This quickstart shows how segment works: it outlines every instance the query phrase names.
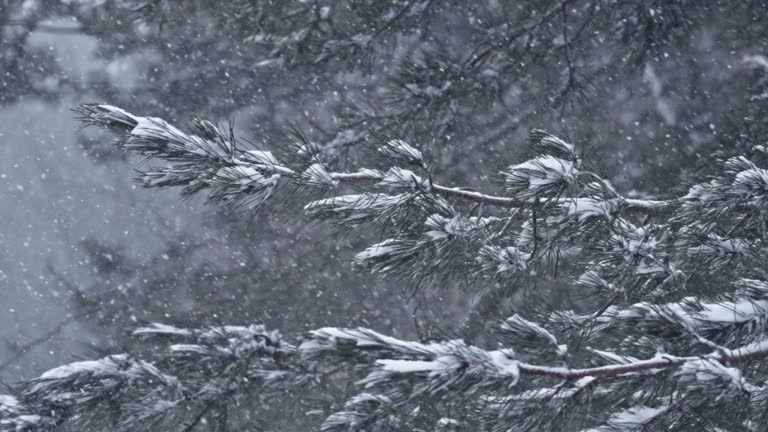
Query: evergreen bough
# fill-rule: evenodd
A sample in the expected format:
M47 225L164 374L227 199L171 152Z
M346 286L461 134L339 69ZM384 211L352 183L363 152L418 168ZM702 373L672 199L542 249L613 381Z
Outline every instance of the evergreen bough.
M342 231L375 225L386 237L355 255L354 266L421 287L438 287L453 280L509 295L522 294L518 313L485 326L491 336L472 344L464 340L405 341L365 328L321 328L285 339L279 332L259 325L184 329L158 323L136 329L132 333L154 347L141 355L123 354L61 366L14 387L0 399L1 430L48 430L75 425L130 431L166 426L192 431L210 412L222 412L248 390L264 395L307 388L340 376L355 381L359 393L326 415L319 428L326 431L427 430L525 431L558 430L612 431L617 430L768 430L768 340L765 329L768 307L765 242L768 205L768 170L760 168L761 151L720 161L722 170L690 188L686 195L658 200L628 199L581 157L578 146L539 130L531 132L532 157L498 173L504 187L495 195L441 184L426 155L410 143L400 140L385 141L374 151L376 166L337 172L317 146L303 136L270 149L257 149L238 140L233 133L204 120L194 120L189 134L158 118L140 117L109 105L82 105L77 111L83 124L114 132L119 147L148 159L137 179L144 187L181 187L182 194L206 193L210 202L229 204L250 214L272 202L284 204L300 200L308 218L331 222ZM557 306L533 288L532 280L568 279L574 304Z

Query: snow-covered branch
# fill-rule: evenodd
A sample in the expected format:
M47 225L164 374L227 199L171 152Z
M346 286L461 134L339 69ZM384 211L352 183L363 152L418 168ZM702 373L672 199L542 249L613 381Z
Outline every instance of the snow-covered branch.
M75 422L86 425L98 423L97 411L113 403L126 404L115 424L128 429L157 422L181 410L192 418L216 400L237 396L256 386L264 392L316 382L342 362L369 368L368 374L357 382L364 392L348 401L343 409L329 416L323 426L323 430L355 430L427 400L449 401L459 390L475 409L495 411L500 404L520 407L556 399L564 402L582 397L583 391L598 397L605 391L627 385L628 378L658 375L669 369L679 384L691 390L730 386L759 395L766 390L745 381L739 368L768 356L768 340L764 339L730 349L722 348L702 355L680 356L660 353L643 360L602 351L598 357L611 364L584 368L537 364L520 360L513 347L487 351L459 340L424 343L401 340L366 329L322 328L309 332L297 346L284 342L277 331L268 331L262 326L186 329L158 324L134 330L134 336L161 345L152 362L125 354L108 356L100 360L76 362L50 370L39 377L14 387L14 395L0 396L0 424L7 430L43 430L47 427ZM556 344L553 335L542 327L515 315L500 326L502 331L519 334L518 340L541 338L547 343ZM556 345L561 356L567 353L567 347ZM553 389L546 384L554 381L561 383ZM696 375L710 378L690 381ZM521 393L512 389L521 386L525 391Z
M93 104L82 106L77 110L84 125L97 126L119 135L121 147L150 159L163 160L174 164L172 168L161 168L144 173L139 177L145 185L150 187L185 186L184 193L193 193L206 187L225 189L210 194L212 201L226 201L230 199L247 199L246 195L256 195L249 208L255 207L264 202L274 189L281 175L298 179L297 172L278 162L270 152L238 149L235 136L204 120L194 120L193 127L199 135L189 135L160 119L136 116L114 106ZM570 176L574 174L570 164L549 156L512 167L506 176L518 179L524 187L513 197L492 195L457 187L450 187L426 181L410 171L395 167L386 172L368 169L350 173L326 171L322 164L316 163L307 168L317 173L306 177L314 179L322 172L329 184L371 182L397 187L401 186L421 188L445 198L504 208L527 208L545 205L530 197L540 186L554 184L560 176ZM420 166L425 164L422 154L402 141L394 140L379 148L379 152L397 162ZM674 201L622 199L617 202L616 210L654 212L674 205ZM559 141L568 146L573 146L538 130L541 142ZM573 198L558 198L555 203L568 206L573 202ZM552 144L541 144L540 149L552 149Z
M335 401L322 430L365 430L373 425L415 430L425 407L452 407L462 420L492 418L486 424L523 419L528 430L538 430L594 402L597 412L585 414L582 423L597 430L628 426L645 428L679 419L680 413L713 403L724 404L746 397L752 407L768 400L752 362L768 357L765 329L768 293L761 268L768 196L766 171L742 156L722 161L722 170L691 188L687 196L659 201L626 198L583 159L574 145L538 129L531 133L532 157L500 172L504 192L496 195L438 184L427 154L401 140L388 140L374 151L382 165L348 172L337 170L319 147L304 137L276 152L244 147L232 133L200 119L193 122L194 134L188 134L159 119L139 117L107 105L85 105L78 110L84 123L117 133L119 146L161 164L140 174L139 179L147 187L181 186L185 195L208 190L209 201L233 203L238 208L257 209L282 190L306 192L312 199L302 205L306 216L348 230L374 224L386 237L354 256L355 266L418 284L438 286L471 282L526 290L531 279L551 268L554 281L560 267L569 269L569 288L584 293L577 312L528 303L535 320L520 312L493 326L499 345L487 348L462 340L415 342L397 339L368 329L320 328L296 339L295 346L259 326L186 330L156 324L136 331L135 336L156 341L169 340L157 365L114 356L102 361L126 366L100 366L111 385L136 384L141 401L131 419L157 419L183 405L199 416L212 406L205 401L230 397L256 385L263 393L318 382L338 373L356 381L361 393L346 401ZM15 397L27 408L14 410L15 416L42 414L46 396L28 385ZM99 373L88 372L89 385L72 404L76 412L107 390ZM58 382L50 390L69 389L78 379ZM151 376L163 386L143 387L144 376ZM620 405L610 400L612 394L619 395Z

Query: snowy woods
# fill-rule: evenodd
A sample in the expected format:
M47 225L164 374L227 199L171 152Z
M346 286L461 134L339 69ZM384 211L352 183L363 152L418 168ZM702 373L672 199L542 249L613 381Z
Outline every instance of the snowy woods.
M106 289L77 287L50 265L77 308L66 318L99 328L105 343L91 355L0 387L0 431L475 431L768 431L768 150L765 125L768 84L768 10L762 2L561 0L537 2L367 1L182 1L0 1L3 50L0 64L5 70L3 103L83 92L96 101L71 105L87 157L135 166L135 184L161 196L160 208L181 197L201 209L203 202L223 212L210 223L234 227L211 229L225 245L200 257L184 240L171 244L159 258L130 269L119 254L94 241L83 243ZM129 86L124 73L97 77L87 85L57 81L56 61L28 53L22 41L35 32L80 32L97 38L100 56L124 63L130 55L149 59ZM236 266L191 277L197 266L236 256ZM26 355L23 350L0 364L1 371ZM229 250L228 245L253 251L247 260ZM306 228L317 233L314 243L295 233ZM172 225L156 223L155 232L166 235Z

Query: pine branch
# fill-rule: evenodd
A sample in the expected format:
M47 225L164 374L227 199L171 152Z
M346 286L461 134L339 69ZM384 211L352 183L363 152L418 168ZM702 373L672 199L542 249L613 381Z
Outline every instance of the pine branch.
M722 349L700 356L677 356L660 354L645 360L625 359L616 364L582 369L540 365L519 361L511 349L489 351L457 341L424 343L399 340L364 328L352 329L326 328L315 330L297 349L280 342L277 333L265 332L262 327L234 327L191 330L155 324L135 331L136 336L158 340L169 338L167 365L175 368L175 376L164 373L150 363L124 355L107 357L101 360L75 363L51 370L20 388L18 406L11 411L3 412L0 420L10 425L20 425L29 418L21 412L44 412L50 404L67 409L58 412L58 418L39 416L40 423L62 422L75 413L83 415L105 402L102 398L112 394L120 398L133 397L146 400L125 413L124 424L136 424L158 415L167 415L178 403L169 404L158 398L164 392L169 396L187 395L182 400L202 406L184 427L192 429L209 410L213 409L222 393L242 393L256 376L268 389L273 378L261 371L250 368L232 368L239 361L253 362L282 357L273 365L278 375L296 375L288 380L296 384L306 382L302 375L314 373L325 358L337 356L353 363L373 363L373 370L360 383L365 389L388 397L385 404L362 416L357 405L363 399L353 399L345 411L334 414L325 422L324 431L356 424L367 424L386 410L423 398L448 398L455 389L463 388L467 396L482 397L489 390L514 387L524 377L537 377L558 380L564 383L555 389L544 389L505 399L507 403L556 398L565 400L574 398L588 388L601 388L609 385L611 379L659 373L671 369L678 370L682 378L691 373L708 373L729 380L732 374L724 368L745 364L768 357L768 339L731 349ZM550 344L553 335L532 323L513 316L512 321L518 329L530 329ZM206 369L205 377L197 377L201 364L215 365L219 358L228 360L216 367L229 376L211 376L211 369ZM563 391L565 382L578 382L575 388ZM197 344L175 344L173 340L186 340ZM696 386L708 386L706 382L695 382ZM350 357L355 352L363 357Z
M135 116L113 106L95 105L82 105L77 111L83 124L97 126L121 135L121 143L125 148L147 157L167 160L171 162L185 162L189 159L203 161L210 159L212 164L244 170L254 168L292 177L296 172L274 160L265 164L260 160L251 160L247 157L241 158L248 153L239 151L234 146L230 151L226 147L237 145L234 137L226 135L209 123L198 121L198 129L205 128L206 135L202 137L186 134L161 120ZM445 198L453 198L468 202L504 208L528 208L552 204L552 202L540 203L533 199L520 199L491 195L456 187L449 187L433 183L429 186L418 179L413 185L433 192ZM371 183L386 181L389 176L374 170L365 169L357 172L329 172L330 178L343 184ZM663 201L628 199L622 199L619 208L629 212L656 212L674 205L675 201ZM193 177L174 180L169 176L180 177L184 172L164 171L168 174L151 175L147 185L168 186L182 185L193 181ZM568 204L573 200L566 198L554 200L555 204Z
M260 207L286 183L321 198L304 205L305 215L349 229L373 223L381 227L388 237L355 255L354 265L417 284L446 285L467 277L521 286L545 266L570 266L584 271L572 284L599 301L584 301L585 316L560 309L543 314L540 324L516 314L495 328L507 344L489 350L460 340L425 343L399 340L368 329L323 328L309 332L296 347L260 327L189 330L157 325L138 330L136 336L178 339L163 359L184 382L185 402L203 406L212 399L236 394L245 380L266 390L339 374L340 363L369 373L357 382L363 392L326 420L323 430L359 430L373 425L411 427L418 422L420 407L452 405L460 393L459 412L500 421L523 418L528 430L545 430L586 402L597 401L596 417L584 416L583 424L643 426L645 421L673 414L668 401L680 389L696 394L697 399L729 404L746 393L757 406L768 389L748 383L752 361L768 357L768 342L763 337L767 306L765 282L746 278L763 258L760 239L768 203L768 172L743 157L724 160L722 172L691 188L685 197L663 201L629 199L620 195L610 181L594 173L573 144L539 130L531 132L532 157L501 172L507 197L436 184L424 153L399 139L386 142L375 151L388 168L337 172L311 141L302 136L279 160L269 151L244 148L233 135L204 120L194 121L195 136L184 132L159 119L139 117L107 105L86 105L79 109L84 122L119 134L118 146L168 165L139 174L147 187L181 186L186 195L208 190L209 201L234 203L251 211ZM215 366L222 376L199 375L199 362ZM692 280L710 289L685 298ZM147 416L165 415L166 409L152 410L142 404ZM334 195L348 186L361 193ZM614 393L621 406L607 399Z

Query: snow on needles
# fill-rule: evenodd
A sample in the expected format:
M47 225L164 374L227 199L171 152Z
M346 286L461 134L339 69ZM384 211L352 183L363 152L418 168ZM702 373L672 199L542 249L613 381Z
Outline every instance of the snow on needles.
M579 171L574 162L549 155L544 155L511 167L506 172L502 172L506 179L506 185L508 190L522 197L538 195L548 189L563 183L568 183L574 180Z
M386 145L379 147L377 151L381 154L394 160L399 161L418 166L423 166L424 162L422 153L402 140L390 140Z

